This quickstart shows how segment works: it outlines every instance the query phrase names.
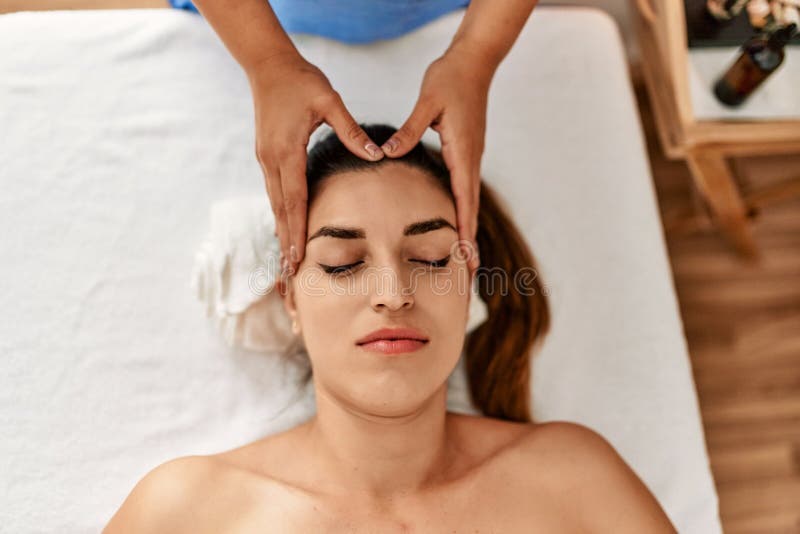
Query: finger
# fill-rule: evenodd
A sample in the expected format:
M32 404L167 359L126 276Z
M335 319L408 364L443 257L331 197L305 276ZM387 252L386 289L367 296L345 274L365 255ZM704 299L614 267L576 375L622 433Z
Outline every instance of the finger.
M472 215L470 229L471 227L470 233L475 251L475 257L472 266L473 269L477 269L480 264L480 253L477 241L478 221L480 209L480 192L481 186L480 169L479 165L472 170L473 195L472 204Z
M456 203L457 227L459 238L465 245L466 258L471 267L475 254L474 244L474 239L471 232L472 216L472 209L471 193L460 191L454 191L454 195Z
M307 221L307 197L306 164L307 154L301 146L298 150L286 156L280 164L281 184L289 234L289 260L294 268L302 261L305 250L306 229Z
M479 261L477 243L471 232L470 226L471 222L471 216L467 214L462 216L458 225L459 237L465 245L467 263L470 270L477 268ZM461 213L469 212L473 210L471 202L464 201L457 207L457 211Z
M439 112L428 100L420 98L417 102L411 114L404 124L383 144L381 148L386 155L390 157L399 157L404 155L410 151L419 142L425 131L438 116Z
M467 151L445 151L446 156L445 162L450 170L451 178L451 186L456 205L457 224L459 237L462 242L470 244L469 250L466 250L469 268L474 269L478 266L477 247L475 241L477 230L477 214L479 194L479 174L476 166L463 164L460 162L470 160L467 155L458 156ZM457 161L447 161L453 159Z
M283 206L283 195L279 172L277 167L262 165L262 170L265 174L270 205L274 215L277 234L279 240L282 256L288 253L289 240L288 229L285 210Z
M477 240L478 221L480 209L481 178L480 169L478 165L472 170L473 196L472 202L473 210L473 216L471 222L471 235L473 240Z
M372 161L380 160L384 155L382 150L372 140L355 120L346 108L340 96L336 95L329 105L328 109L323 111L323 117L328 124L335 132L337 136L346 147L354 154L364 159Z

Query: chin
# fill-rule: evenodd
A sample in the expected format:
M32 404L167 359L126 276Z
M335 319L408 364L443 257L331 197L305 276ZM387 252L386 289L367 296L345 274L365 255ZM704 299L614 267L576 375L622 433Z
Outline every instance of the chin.
M442 387L446 387L446 376L438 387L432 384L427 387L419 382L419 375L408 377L391 377L385 376L379 380L362 382L363 386L351 396L352 402L358 409L375 416L390 417L398 417L412 414L423 408ZM409 379L416 379L416 383L409 383Z

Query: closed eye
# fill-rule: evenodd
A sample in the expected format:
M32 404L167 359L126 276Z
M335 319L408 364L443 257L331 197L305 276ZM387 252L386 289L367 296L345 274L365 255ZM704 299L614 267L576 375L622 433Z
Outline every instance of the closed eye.
M335 266L331 266L319 263L318 265L328 274L334 274L334 275L352 272L352 270L364 261L360 261L350 264ZM442 268L448 265L451 256L449 255L441 259L433 261L415 259L409 260L411 261L424 264L434 268Z
M322 269L328 274L341 274L349 272L355 267L364 262L360 261L354 263L345 265L337 266L330 266L322 264L319 264Z
M450 255L449 255L439 260L431 261L412 259L412 261L425 264L430 266L433 268L441 268L447 266L450 259Z

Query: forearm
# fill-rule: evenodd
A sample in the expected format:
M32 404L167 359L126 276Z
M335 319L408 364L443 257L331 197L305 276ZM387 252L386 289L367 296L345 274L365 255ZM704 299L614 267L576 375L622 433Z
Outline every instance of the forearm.
M258 66L276 55L288 53L299 53L279 22L267 0L194 0L194 4L219 36L232 55L248 74Z
M471 0L467 10L448 50L461 48L480 55L487 69L492 74L510 50L530 15L538 0Z

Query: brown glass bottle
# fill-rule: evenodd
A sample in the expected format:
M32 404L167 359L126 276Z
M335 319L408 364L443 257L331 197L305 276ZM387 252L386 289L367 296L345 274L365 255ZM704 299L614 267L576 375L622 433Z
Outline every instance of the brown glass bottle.
M749 95L781 65L785 56L784 47L796 30L796 26L792 24L778 29L771 33L762 33L753 37L743 45L739 56L733 64L717 81L714 86L714 93L721 102L729 106L737 106L743 103Z

